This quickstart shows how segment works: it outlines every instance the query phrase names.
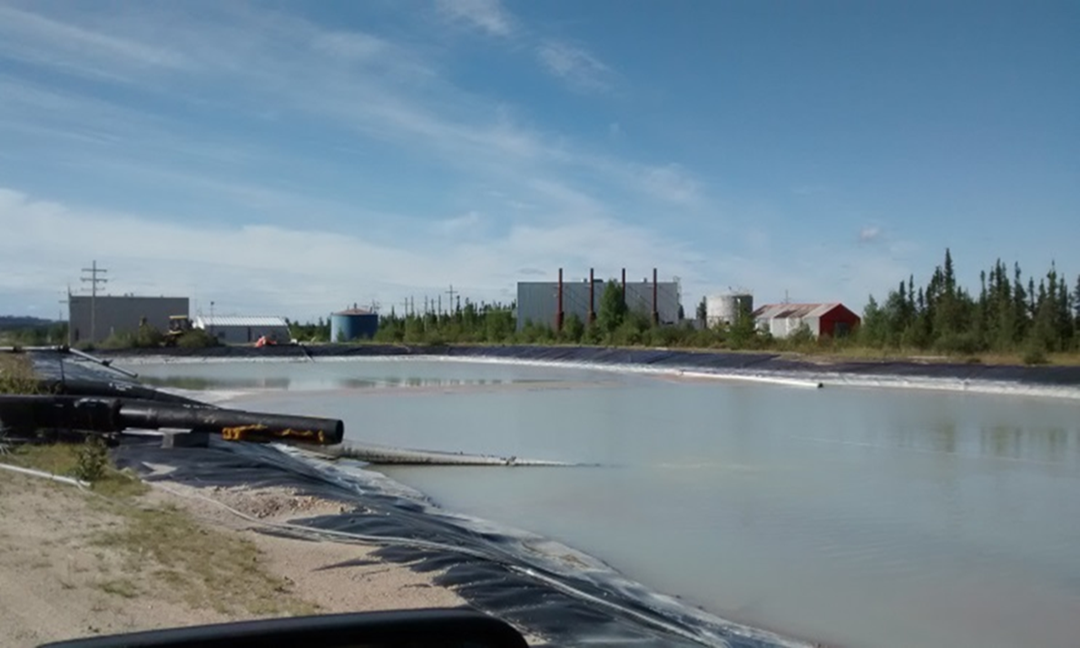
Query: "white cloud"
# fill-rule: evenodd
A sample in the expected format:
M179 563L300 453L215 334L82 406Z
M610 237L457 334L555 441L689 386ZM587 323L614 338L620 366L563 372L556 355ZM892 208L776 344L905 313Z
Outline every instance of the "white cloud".
M471 211L461 215L440 221L436 225L435 229L438 233L449 236L461 236L476 235L482 226L483 220L481 214L475 211Z
M472 26L495 36L506 37L514 32L515 26L513 18L502 6L499 0L436 0L436 4L440 12L454 20L466 22Z
M0 188L0 230L18 234L0 238L0 257L19 272L0 273L0 313L14 307L20 312L34 305L47 310L61 291L78 277L79 268L92 259L110 269L110 291L193 296L204 303L215 300L222 311L249 314L276 313L298 318L316 317L346 302L377 300L388 305L410 295L434 294L450 281L472 299L498 299L513 291L519 268L542 269L553 276L558 266L582 273L595 266L602 275L626 266L642 273L656 264L664 274L695 278L693 251L656 231L626 225L601 216L584 217L561 223L514 225L499 237L478 240L419 234L397 245L380 244L361 235L256 224L212 226L161 221L160 217L86 209L35 199L15 190ZM468 226L481 216L467 213L451 224ZM57 232L80 232L74 237L57 236Z
M603 90L609 87L612 74L610 68L584 49L567 43L553 40L546 40L536 47L536 54L543 67L551 74L565 80L574 87L583 90Z
M637 192L662 201L672 197L683 204L693 187L684 183L680 189L661 175L643 183L641 165L587 148L560 134L536 127L502 103L453 86L422 46L407 45L355 30L326 29L297 17L266 11L256 13L238 4L214 9L213 16L164 5L144 10L119 4L106 25L77 12L43 18L57 36L69 27L81 34L83 52L79 59L95 70L137 79L140 90L211 123L221 118L275 123L276 128L302 132L313 127L340 129L342 143L382 142L427 160L438 159L446 170L472 174L491 184L513 187L525 178L580 178L582 170L598 174L622 192ZM231 133L193 132L171 112L146 111L146 103L118 103L100 98L113 93L57 92L31 81L0 77L0 94L10 98L12 89L37 104L0 103L0 127L28 132L48 128L54 139L110 139L111 148L85 156L100 160L111 158L138 165L169 164L176 155L147 155L146 151L222 153ZM553 68L574 83L596 84L595 73L608 69L583 50L549 42L545 54ZM177 64L147 69L133 65L115 54L127 46L133 53L152 32L158 60L171 61L169 52L183 52ZM498 4L451 2L447 10L471 16L497 30L513 21ZM65 55L65 47L36 42L25 34L1 45L16 54L45 50ZM273 159L279 152L263 150L242 151L253 144L247 140L233 149L248 161ZM64 68L68 60L43 55L38 65Z
M668 215L702 207L704 190L688 168L623 159L544 128L522 110L455 86L429 46L353 30L327 29L298 17L236 5L213 5L205 14L182 5L118 5L102 16L79 9L48 14L50 5L28 5L47 14L37 21L26 11L0 27L0 56L29 61L43 74L0 75L0 162L46 165L69 172L63 196L78 195L77 185L103 180L130 204L139 203L129 194L164 188L196 197L213 208L211 215L178 207L166 214L147 206L137 214L53 204L9 190L0 197L0 230L20 234L0 241L4 261L34 270L0 278L0 306L45 302L65 287L87 256L117 266L118 285L135 291L215 294L245 310L281 309L285 315L304 316L370 296L356 294L358 276L365 277L362 290L386 303L447 277L482 297L514 288L515 268L595 267L610 272L640 263L693 283L714 272L695 263L692 247L627 222L653 214L654 201L665 203ZM351 194L304 186L302 177L342 171L322 158L323 146L353 150L361 157L377 146L448 183L449 206L383 217L365 203L362 191ZM563 78L611 77L609 68L578 47L549 55ZM459 18L497 35L521 31L499 4L453 5L474 18ZM74 71L92 77L94 83L50 84L44 79ZM204 224L220 215L223 223L205 232L183 221L194 215ZM497 187L502 203L494 207L473 198ZM55 231L79 231L79 246L56 240ZM434 215L449 213L463 218L433 224ZM305 215L296 229L268 225L295 221ZM446 245L446 229L456 232L454 245ZM293 135L301 135L305 145L292 149ZM125 82L124 92L112 92L115 80ZM273 136L248 135L259 129L273 130ZM469 221L473 206L486 217ZM370 162L356 162L357 178Z
M867 226L862 228L861 227L858 237L858 241L861 243L870 243L879 240L882 235L882 231L879 227L873 226Z
M108 77L123 79L131 72L153 68L186 68L192 62L181 52L135 38L115 36L7 6L0 6L0 54L24 62L49 65L92 77Z
M655 195L671 203L686 205L694 205L700 201L698 183L688 174L684 168L676 164L669 164L664 166L649 168L644 171L643 176L644 186Z

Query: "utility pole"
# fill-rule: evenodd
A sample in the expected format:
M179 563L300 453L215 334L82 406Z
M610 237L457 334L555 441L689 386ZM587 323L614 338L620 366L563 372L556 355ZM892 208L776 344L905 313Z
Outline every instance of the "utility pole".
M71 323L70 310L71 290L69 284L67 291L67 298L59 301L60 304L67 304L69 312L68 315L67 340L67 344L69 347L73 345L72 336L73 336ZM63 315L61 309L59 319L63 321Z
M454 298L455 294L459 294L459 292L454 290L453 286L451 283L447 292L449 296L449 306L452 310L454 307ZM460 304L460 298L459 301Z
M98 268L95 260L93 260L91 268L82 268L82 273L89 273L90 277L81 277L81 281L91 283L91 325L90 338L92 343L97 343L96 332L96 297L98 284L108 283L108 279L98 277L99 274L107 273L107 269Z
M440 293L438 296L437 294L437 315L440 316L442 315L441 297Z
M410 299L406 298L403 301L403 318L408 317L409 313L409 300Z
M409 298L410 304L409 309L411 314L415 317L415 300L413 296L409 296L411 297Z

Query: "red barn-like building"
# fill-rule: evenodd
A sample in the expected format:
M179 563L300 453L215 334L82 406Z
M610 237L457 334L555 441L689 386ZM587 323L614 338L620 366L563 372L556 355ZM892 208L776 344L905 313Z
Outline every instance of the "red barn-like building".
M759 329L770 332L775 338L785 338L794 333L805 325L814 336L844 337L858 328L861 318L841 303L814 303L812 304L771 304L763 306L754 311L753 316Z

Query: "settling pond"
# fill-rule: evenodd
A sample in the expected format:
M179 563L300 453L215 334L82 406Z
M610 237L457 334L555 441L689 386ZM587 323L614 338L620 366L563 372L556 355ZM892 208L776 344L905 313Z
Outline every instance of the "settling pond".
M387 467L385 474L422 491L442 507L549 536L600 558L632 578L729 619L833 645L895 647L1077 646L1080 634L1080 402L1031 397L882 389L828 388L820 390L563 368L422 360L368 359L331 362L141 364L133 369L156 384L228 394L230 406L343 418L349 439L396 446L596 464L571 468Z

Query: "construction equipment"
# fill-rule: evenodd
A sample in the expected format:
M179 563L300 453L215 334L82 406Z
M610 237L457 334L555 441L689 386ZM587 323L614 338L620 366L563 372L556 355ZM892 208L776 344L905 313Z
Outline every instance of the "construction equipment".
M193 323L187 315L175 315L169 317L169 327L164 336L163 345L169 347L177 345L179 338L189 331L193 330Z

